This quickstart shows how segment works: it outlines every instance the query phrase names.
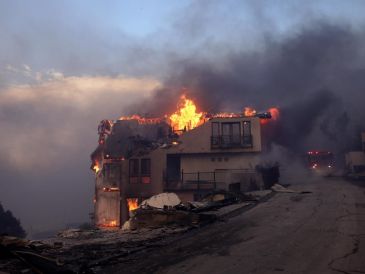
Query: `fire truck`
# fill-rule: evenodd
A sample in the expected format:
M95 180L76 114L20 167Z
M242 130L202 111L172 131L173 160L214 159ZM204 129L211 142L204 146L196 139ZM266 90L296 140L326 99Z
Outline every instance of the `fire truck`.
M329 175L332 173L334 166L334 156L332 152L328 151L308 151L306 157L308 167L314 171L319 173L323 175Z

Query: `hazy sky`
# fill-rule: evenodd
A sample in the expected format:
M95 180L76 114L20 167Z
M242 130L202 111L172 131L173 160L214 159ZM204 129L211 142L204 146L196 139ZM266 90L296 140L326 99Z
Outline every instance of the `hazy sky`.
M153 90L161 86L175 68L185 60L217 63L225 59L228 53L257 51L265 46L268 39L278 42L296 34L303 26L317 21L345 25L353 30L361 30L364 25L365 2L361 0L296 1L292 0L250 1L167 1L157 0L135 1L67 0L63 1L39 0L20 1L14 0L0 0L0 125L1 131L0 154L0 201L20 219L28 231L33 232L61 227L67 223L86 221L91 210L94 185L89 156L97 143L97 126L99 121L105 118L115 119L122 115L127 106L149 98Z

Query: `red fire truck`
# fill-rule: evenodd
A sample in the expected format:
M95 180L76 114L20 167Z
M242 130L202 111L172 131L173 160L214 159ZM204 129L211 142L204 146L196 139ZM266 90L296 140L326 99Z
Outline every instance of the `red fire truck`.
M315 171L317 171L324 174L325 175L330 175L334 167L334 156L332 152L328 151L308 151L307 154L307 161L308 167Z

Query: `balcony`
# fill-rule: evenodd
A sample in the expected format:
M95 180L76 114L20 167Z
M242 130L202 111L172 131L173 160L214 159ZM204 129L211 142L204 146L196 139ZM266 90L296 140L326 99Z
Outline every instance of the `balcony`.
M243 136L239 135L221 135L219 136L211 136L211 148L214 149L220 149L241 148L252 148L253 144L252 139L253 141L252 135Z
M180 176L172 178L167 177L164 171L164 191L194 191L198 193L205 193L213 190L222 189L226 189L230 183L237 183L242 181L250 181L247 178L251 178L257 172L252 169L223 169L221 170L216 170L212 172L187 172L181 171ZM242 178L246 178L243 180Z

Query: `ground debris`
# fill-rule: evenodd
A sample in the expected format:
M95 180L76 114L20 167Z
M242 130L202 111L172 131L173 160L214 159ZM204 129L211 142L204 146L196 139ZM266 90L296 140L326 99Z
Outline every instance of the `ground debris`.
M305 194L311 193L313 192L307 191L298 191L287 188L282 185L278 184L274 184L271 188L272 191L280 193L288 193Z

